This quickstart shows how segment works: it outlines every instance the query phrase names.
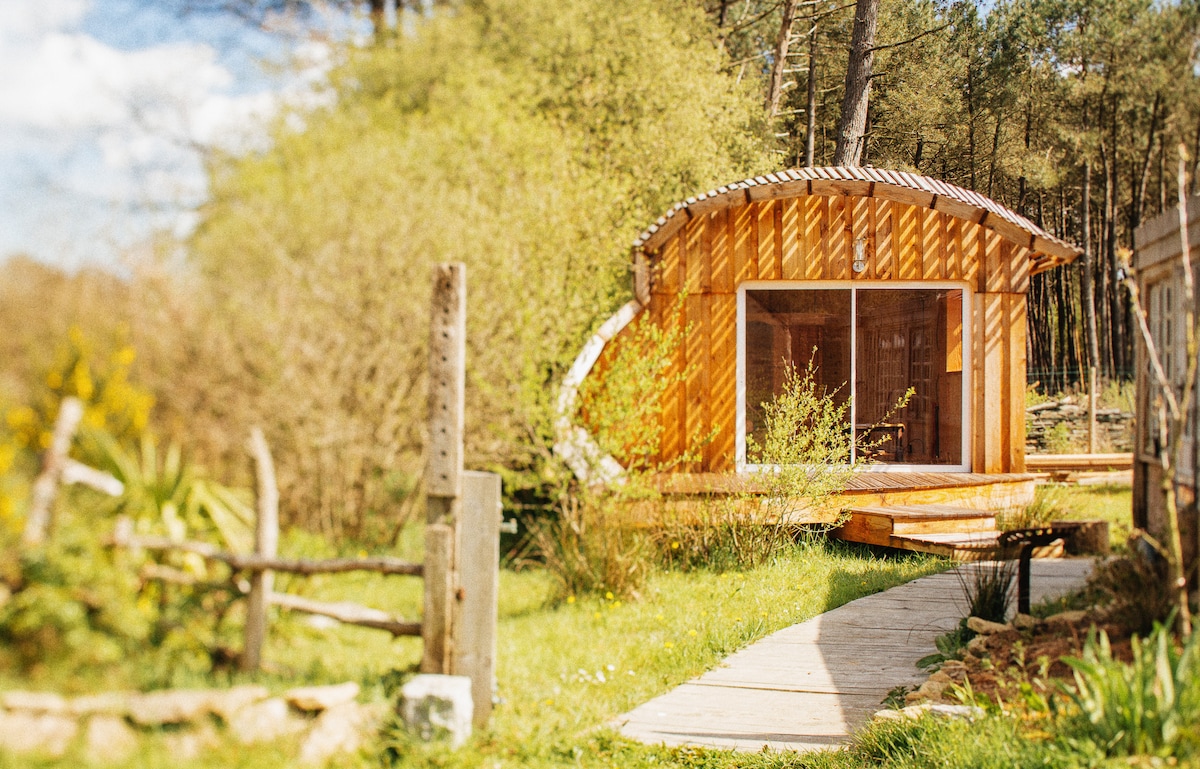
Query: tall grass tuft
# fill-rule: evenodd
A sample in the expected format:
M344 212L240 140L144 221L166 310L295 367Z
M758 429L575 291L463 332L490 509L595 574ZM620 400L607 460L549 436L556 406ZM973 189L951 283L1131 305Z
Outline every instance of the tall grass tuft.
M1063 718L1063 737L1070 742L1090 744L1109 756L1146 755L1169 757L1195 753L1200 747L1200 642L1195 634L1179 649L1164 625L1157 625L1144 642L1134 636L1132 644L1132 663L1126 664L1114 658L1107 634L1093 631L1089 635L1081 658L1064 658L1073 670L1075 688L1063 687L1076 709Z
M975 563L969 568L961 568L955 571L967 603L968 615L995 622L1005 622L1011 605L1012 585L1017 565L1016 561L998 561Z

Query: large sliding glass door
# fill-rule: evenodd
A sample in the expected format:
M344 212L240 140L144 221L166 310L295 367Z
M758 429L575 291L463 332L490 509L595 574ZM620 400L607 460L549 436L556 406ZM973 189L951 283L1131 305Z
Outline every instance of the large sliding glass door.
M854 436L852 451L856 464L879 469L967 469L966 362L964 291L961 287L898 287L894 284L843 286L824 284L767 284L742 289L739 299L739 463L745 465L745 437L750 434L761 440L763 404L779 393L789 366L802 371L812 363L818 385L838 403L847 403L846 437Z

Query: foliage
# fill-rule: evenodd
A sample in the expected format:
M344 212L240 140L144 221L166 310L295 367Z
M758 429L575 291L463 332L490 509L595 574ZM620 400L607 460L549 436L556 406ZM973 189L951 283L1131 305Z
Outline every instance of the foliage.
M1035 492L1034 500L1023 507L1012 510L1003 511L997 515L997 526L1002 531L1007 531L1045 526L1056 520L1064 520L1066 516L1065 502L1066 492L1060 487L1040 485Z
M1169 631L1159 624L1144 641L1135 636L1132 640L1132 661L1128 664L1114 658L1106 632L1090 632L1081 657L1065 659L1073 670L1075 688L1066 691L1076 710L1064 719L1065 739L1089 742L1108 756L1145 755L1164 757L1192 754L1200 749L1200 734L1195 730L1200 721L1200 676L1196 673L1200 660L1200 642L1194 634L1179 650Z
M79 437L81 453L90 464L110 474L123 484L125 492L102 507L105 517L125 516L131 519L137 533L164 535L176 540L191 538L214 543L237 552L249 552L252 546L254 513L251 496L247 490L229 488L206 478L202 470L185 459L181 447L172 443L161 453L156 440L148 435L142 435L137 453L125 449L108 433L93 429L84 429ZM193 557L192 562L202 568L203 561Z
M975 635L968 627L964 617L955 628L935 638L935 647L937 651L918 660L916 665L919 669L932 671L938 669L947 661L960 659L968 641Z
M139 586L134 571L99 544L95 527L73 515L59 524L48 547L19 554L13 541L3 550L5 581L12 586L12 595L0 608L0 657L4 667L35 679L50 676L55 680L68 682L81 675L91 681L106 668L112 668L137 651L146 649L154 614L152 606L135 600Z
M1155 625L1165 621L1172 609L1174 598L1167 579L1165 562L1161 558L1135 553L1098 563L1089 581L1089 586L1101 593L1107 601L1107 613L1112 620L1143 634L1150 632Z
M838 391L830 392L818 381L812 356L803 372L789 365L780 390L771 401L762 404L765 431L761 444L751 436L747 435L747 458L749 463L763 467L762 477L765 488L765 520L776 525L783 524L791 516L805 509L820 511L833 496L845 488L854 471L851 465L851 443L847 434L848 400L838 398Z
M463 261L468 270L467 464L505 469L510 494L539 486L558 469L547 468L558 382L587 335L628 296L627 245L639 229L682 195L764 168L754 100L732 75L720 72L720 56L689 3L627 0L615 6L598 0L482 0L410 20L393 42L364 49L344 48L329 81L334 104L280 124L269 151L213 162L212 197L189 248L212 293L243 389L241 411L264 425L277 452L284 513L298 523L330 534L361 537L410 490L393 479L419 475L421 464L429 268L436 262Z
M576 419L587 426L602 454L615 458L630 476L670 470L657 460L662 432L661 405L669 389L686 381L690 368L667 376L686 331L678 325L664 328L650 321L648 313L643 313L626 328L615 356L601 362L603 375L588 376L579 387ZM670 314L681 314L686 296L681 294Z
M616 595L627 598L637 595L644 582L651 564L651 550L648 534L633 523L629 514L628 500L616 495L585 493L563 494L555 515L529 520L530 535L527 546L540 566L555 578L557 598L562 599L577 595L598 594Z
M129 344L109 345L115 348L107 355L98 352L96 346L78 326L71 326L52 366L43 374L42 388L31 397L29 404L10 409L6 416L7 426L17 446L38 451L48 447L60 404L65 397L74 396L84 403L83 425L110 431L118 440L136 439L146 429L153 400L150 393L130 381L130 372L137 353Z

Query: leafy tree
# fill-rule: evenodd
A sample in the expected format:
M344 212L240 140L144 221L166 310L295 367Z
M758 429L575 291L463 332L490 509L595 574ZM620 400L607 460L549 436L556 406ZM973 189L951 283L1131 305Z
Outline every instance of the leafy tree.
M285 508L294 521L355 537L378 532L375 513L412 492L421 467L428 290L432 263L465 261L469 285L468 465L507 468L514 483L528 485L549 456L550 417L559 377L591 329L628 297L627 243L672 201L736 177L765 170L756 97L726 72L698 11L684 3L480 0L417 22L393 44L344 51L331 80L335 106L282 121L269 151L212 164L213 196L190 248L216 300L227 338L245 340L232 348L251 397L247 412L267 424L279 461Z

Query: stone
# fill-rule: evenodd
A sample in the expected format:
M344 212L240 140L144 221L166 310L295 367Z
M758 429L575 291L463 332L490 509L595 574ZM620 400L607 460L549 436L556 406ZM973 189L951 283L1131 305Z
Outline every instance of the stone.
M196 727L178 731L174 731L164 735L164 742L167 751L177 763L194 760L198 758L220 742L220 737L210 722L205 721Z
M226 691L215 691L211 693L209 704L209 710L227 724L231 724L239 711L255 703L267 699L271 694L266 687L255 685L244 685L231 688Z
M0 703L7 710L37 713L64 714L68 712L68 704L65 698L57 694L45 692L17 691L4 692L0 697Z
M957 660L948 660L942 664L939 672L943 673L948 676L951 680L958 681L965 677L967 673L967 666L964 662Z
M978 657L985 657L989 655L987 648L987 643L988 637L981 635L971 639L968 643L966 647L969 653Z
M75 719L61 714L39 713L27 711L0 712L0 751L16 754L39 754L54 758L62 757L78 734L79 726Z
M242 744L250 744L271 741L302 732L308 725L308 721L293 713L284 699L276 697L253 704L239 710L229 726L234 737Z
M941 683L949 684L953 683L953 680L949 674L941 670L931 674L928 680Z
M932 700L938 700L951 685L948 681L939 681L931 678L923 683L917 691L924 698Z
M895 721L904 720L905 716L902 710L889 708L875 712L873 715L873 720L882 721Z
M87 722L84 741L88 761L95 763L116 763L126 761L136 752L138 745L137 733L120 717L102 714L91 717Z
M1060 624L1071 625L1079 624L1087 618L1088 614L1085 610L1069 610L1047 617L1044 621L1049 625L1056 625Z
M402 687L400 706L402 720L410 730L426 741L448 739L452 747L456 748L464 744L471 733L473 713L473 702L471 694L471 681L469 677L431 674L423 674L414 677Z
M283 698L293 707L304 712L318 712L354 701L357 697L360 691L359 685L353 681L340 684L325 686L299 687L291 689L283 693Z
M352 753L360 750L370 735L377 730L382 721L382 711L378 708L373 708L348 701L323 710L302 742L299 753L299 763L309 765L322 765L338 753Z
M140 726L157 726L165 724L179 724L196 721L210 712L214 692L207 690L167 690L136 695L130 698L128 705L130 719Z
M980 708L975 706L944 704L939 703L930 705L928 712L944 718L968 720L973 721L984 716L985 712Z
M1004 632L1011 629L1009 625L990 621L974 616L967 618L967 627L978 635L992 635Z
M67 705L69 713L76 716L87 716L100 715L124 717L128 714L129 700L133 695L128 692L104 692L76 697L68 701Z
M1037 625L1037 619L1030 615L1026 614L1017 614L1012 621L1012 626L1018 630L1025 631L1033 630Z

